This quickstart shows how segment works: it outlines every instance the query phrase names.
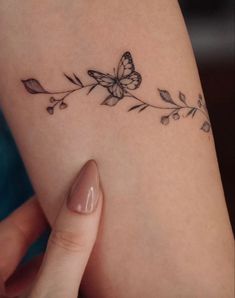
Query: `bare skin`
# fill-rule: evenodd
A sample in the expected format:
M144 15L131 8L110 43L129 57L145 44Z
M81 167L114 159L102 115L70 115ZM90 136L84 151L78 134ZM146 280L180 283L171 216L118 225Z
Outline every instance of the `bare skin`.
M167 110L147 109L141 113L127 111L134 103L134 98L125 97L115 106L99 105L109 93L106 88L99 86L87 96L87 90L83 89L70 95L67 108L63 110L58 109L53 115L47 114L48 98L46 94L29 94L20 80L35 78L50 91L62 91L72 88L72 83L62 75L76 73L85 84L95 83L95 79L88 75L87 70L95 70L112 74L124 52L130 51L137 71L142 75L141 85L130 92L153 105L164 104L157 88L167 90L175 100L181 90L185 94L189 105L195 106L202 91L191 47L177 1L92 1L41 1L39 6L38 1L27 1L22 2L2 1L0 11L0 66L1 70L0 87L1 105L18 145L41 205L49 221L53 223L57 210L68 191L68 187L85 160L94 158L99 165L104 191L108 199L104 206L104 214L97 243L87 268L82 288L87 297L213 297L224 298L233 297L233 238L227 212L215 154L212 132L206 133L200 129L205 117L198 112L194 117L182 117L178 120L171 119L168 125L161 124L160 120Z

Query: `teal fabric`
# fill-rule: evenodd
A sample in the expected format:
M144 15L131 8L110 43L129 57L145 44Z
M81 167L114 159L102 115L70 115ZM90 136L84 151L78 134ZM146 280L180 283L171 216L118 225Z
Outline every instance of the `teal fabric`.
M2 114L0 110L0 221L4 218L29 198L33 193L33 189L31 185L14 141L11 135L10 131ZM23 260L27 260L33 256L38 254L45 249L45 245L47 238L48 232L47 232L30 248L27 254Z

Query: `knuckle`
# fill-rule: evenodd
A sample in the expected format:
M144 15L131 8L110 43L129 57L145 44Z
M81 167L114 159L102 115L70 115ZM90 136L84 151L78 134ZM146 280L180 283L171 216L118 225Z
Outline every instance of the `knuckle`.
M83 252L87 251L88 247L87 241L82 237L72 232L67 231L63 231L57 230L59 231L53 231L50 237L50 243L55 246L62 248L67 251L72 252Z

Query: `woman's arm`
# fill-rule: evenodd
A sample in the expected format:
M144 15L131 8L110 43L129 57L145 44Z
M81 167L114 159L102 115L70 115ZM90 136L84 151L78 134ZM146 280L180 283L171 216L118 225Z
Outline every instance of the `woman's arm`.
M1 104L20 150L37 195L49 220L53 222L57 209L67 192L68 187L85 160L93 158L99 163L103 186L106 197L101 231L84 280L83 289L89 297L217 297L232 297L233 257L233 239L227 213L216 159L212 134L195 63L185 27L177 2L172 0L142 1L71 1L28 1L11 1L1 2L0 15L0 63L1 73L0 84ZM89 85L98 84L88 95ZM73 79L75 84L63 74ZM82 81L77 80L73 73Z

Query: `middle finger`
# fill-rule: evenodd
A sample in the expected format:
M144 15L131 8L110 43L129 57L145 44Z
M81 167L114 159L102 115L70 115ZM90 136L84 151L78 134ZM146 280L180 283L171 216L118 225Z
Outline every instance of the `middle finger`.
M8 217L0 223L0 275L5 282L14 271L20 261L25 254L29 246L40 236L47 226L47 222L39 205L36 199L32 198L16 210Z

